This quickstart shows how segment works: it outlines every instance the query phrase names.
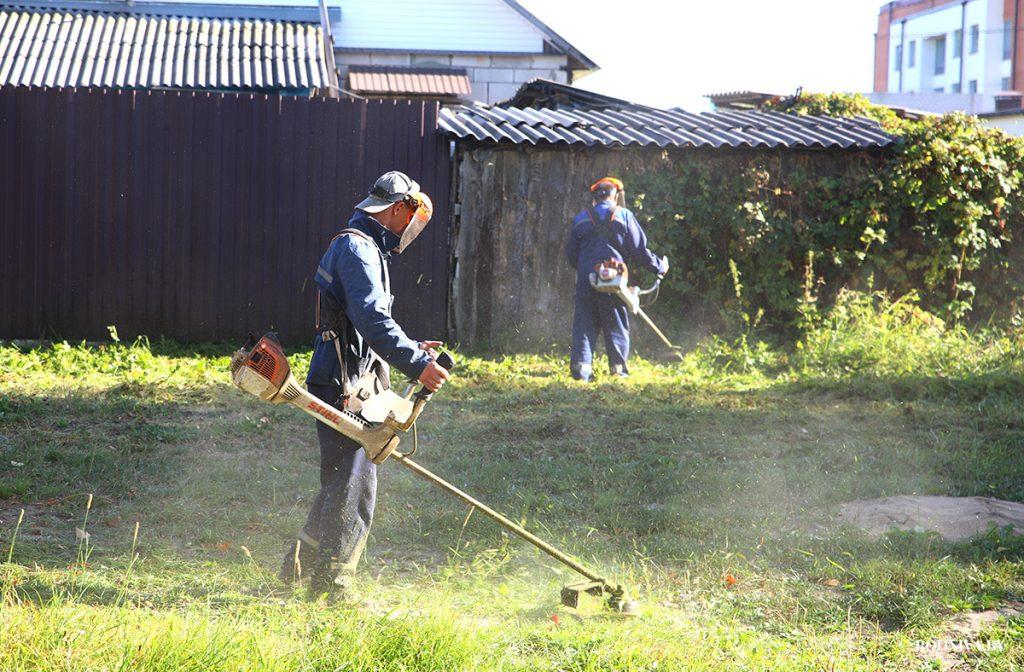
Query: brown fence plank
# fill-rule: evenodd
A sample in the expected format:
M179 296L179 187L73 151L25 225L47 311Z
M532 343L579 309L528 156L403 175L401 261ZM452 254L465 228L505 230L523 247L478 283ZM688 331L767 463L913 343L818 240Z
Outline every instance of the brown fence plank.
M287 341L308 343L312 332L315 267L328 241L344 224L377 175L392 169L407 170L435 200L435 219L417 243L393 263L396 315L414 338L443 335L447 300L450 165L446 141L435 131L436 106L421 103L318 100L179 92L105 92L101 90L48 90L0 87L0 306L0 338L105 338L107 324L116 324L123 338L164 336L184 341L231 340L273 326Z

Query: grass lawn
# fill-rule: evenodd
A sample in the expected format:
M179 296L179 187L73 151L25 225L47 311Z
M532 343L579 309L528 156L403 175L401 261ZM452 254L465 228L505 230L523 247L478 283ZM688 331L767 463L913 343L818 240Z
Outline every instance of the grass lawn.
M312 603L280 586L274 576L286 543L299 528L315 490L317 456L313 421L292 408L264 405L231 387L226 372L228 346L0 346L0 670L914 670L957 664L965 669L1017 670L1024 666L1024 617L1003 618L981 628L969 650L939 659L950 618L1024 598L1024 542L1003 530L957 545L925 533L893 533L878 541L834 523L837 505L848 500L898 494L985 495L1024 502L1023 340L1019 337L949 333L923 323L900 335L856 333L872 326L825 327L788 354L763 346L707 345L671 365L637 359L631 379L587 385L568 379L565 360L552 356L464 357L459 378L439 393L420 421L419 462L627 585L642 605L639 618L614 617L589 604L578 614L558 606L559 588L578 577L451 498L392 463L381 466L378 513L359 585L366 602L358 607ZM304 372L309 353L291 353L292 367Z

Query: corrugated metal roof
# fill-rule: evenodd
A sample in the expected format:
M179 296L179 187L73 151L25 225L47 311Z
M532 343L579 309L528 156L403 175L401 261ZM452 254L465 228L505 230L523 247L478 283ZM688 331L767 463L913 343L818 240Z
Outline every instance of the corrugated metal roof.
M513 102L530 98L528 88L543 88L545 94L553 89L550 82L529 83L508 103L497 105L463 105L442 110L438 125L442 130L457 137L483 142L529 144L580 144L588 146L719 147L750 148L811 148L862 149L887 147L896 141L874 121L865 117L845 118L791 115L777 112L728 110L695 114L676 109L666 110L628 103L610 98L603 100L589 96L573 97L569 87L558 85L560 95L546 98L550 107L518 107Z
M0 85L64 87L87 86L127 88L149 87L229 90L318 88L327 85L327 71L320 25L257 19L232 19L162 16L70 10L4 7L0 9Z
M407 95L452 96L467 95L471 93L471 86L465 68L427 68L380 66L350 66L348 73L348 90L357 93L369 95Z

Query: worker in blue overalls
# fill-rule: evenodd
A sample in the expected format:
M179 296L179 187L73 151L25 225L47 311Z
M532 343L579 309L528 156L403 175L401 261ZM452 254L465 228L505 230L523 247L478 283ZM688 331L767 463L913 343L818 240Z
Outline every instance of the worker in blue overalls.
M592 357L599 333L603 331L611 376L628 377L627 362L630 348L628 308L616 295L597 292L590 284L590 274L603 262L612 260L625 263L631 267L644 267L661 276L668 271L667 259L657 257L647 248L647 236L631 211L625 208L624 185L618 178L604 177L590 187L592 202L574 218L566 249L569 262L577 271L570 365L573 378L585 381L593 381Z
M449 378L448 372L434 360L439 342L411 340L392 317L388 259L406 248L425 226L433 212L429 198L419 190L419 185L402 172L390 171L379 178L343 229L332 239L313 277L319 291L317 306L317 332L306 384L310 392L335 408L353 408L371 393L389 387L389 364L434 392ZM288 548L279 576L285 583L308 577L311 596L351 597L351 576L364 548L374 512L376 497L376 468L357 442L317 421L317 432L320 448L320 488L297 541Z

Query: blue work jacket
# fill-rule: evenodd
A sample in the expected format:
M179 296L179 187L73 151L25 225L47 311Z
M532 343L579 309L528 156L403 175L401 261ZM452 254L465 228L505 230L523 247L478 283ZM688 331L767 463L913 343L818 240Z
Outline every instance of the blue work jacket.
M430 360L429 354L419 348L418 342L409 338L391 315L392 299L387 265L391 250L398 244L400 237L386 229L367 213L357 210L344 228L361 231L371 240L352 234L338 236L332 241L319 264L313 279L320 291L343 309L346 324L338 326L347 330L348 349L344 352L349 381L352 385L373 364L372 352L411 379L417 379ZM341 370L333 340L325 340L318 332L306 383L341 386ZM331 329L330 315L320 315L321 329Z
M667 264L647 248L647 236L631 211L625 208L618 208L603 235L596 228L587 210L583 210L574 218L566 249L567 260L577 271L576 294L581 295L593 291L589 281L589 275L600 262L612 259L623 261L631 268L644 267L656 274L667 272ZM607 220L612 204L608 202L601 202L593 207L600 221Z

